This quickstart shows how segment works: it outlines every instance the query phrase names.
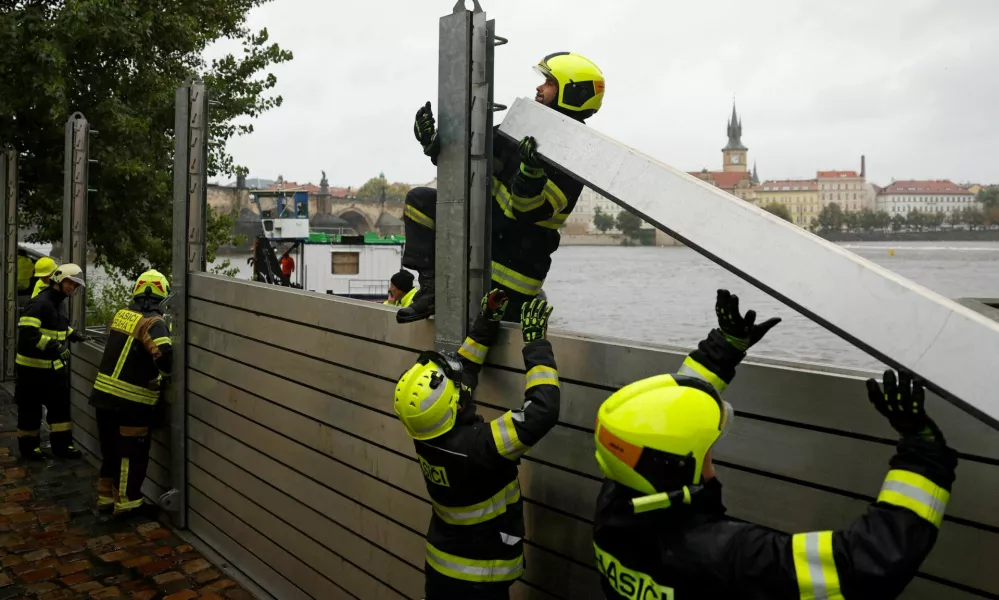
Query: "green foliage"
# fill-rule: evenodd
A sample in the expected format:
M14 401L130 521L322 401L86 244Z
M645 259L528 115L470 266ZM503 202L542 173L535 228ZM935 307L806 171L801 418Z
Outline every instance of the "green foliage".
M976 198L977 201L983 204L986 209L991 209L999 206L999 186L996 187L984 188L979 191Z
M233 212L228 214L215 211L212 207L208 206L206 234L206 264L210 265L216 261L219 248L225 246L239 246L245 243L246 235L234 236L233 232L237 214ZM230 259L226 258L207 269L210 273L222 275L233 278L237 277L240 269L233 265Z
M0 78L6 91L0 94L0 145L10 143L21 151L21 222L38 230L29 241L55 241L62 236L64 124L71 113L81 111L100 134L91 137L90 187L97 190L89 196L89 243L99 263L133 278L149 263L169 273L171 250L173 142L175 89L195 75L204 78L211 99L208 177L230 174L238 170L225 148L228 139L253 132L247 120L281 104L281 97L269 94L277 79L265 71L272 65L291 60L292 54L269 42L266 29L253 33L245 26L247 11L270 0L179 0L168 4L130 0L75 0L71 2L16 2L0 13ZM243 42L240 56L228 55L207 65L202 54L208 45L225 37Z
M892 231L897 232L901 231L906 224L906 218L900 214L895 214L891 219L891 227Z
M611 215L602 211L600 207L596 207L594 213L593 224L601 233L605 233L615 227L615 218Z
M356 196L358 200L365 201L372 201L376 202L384 200L390 202L403 202L407 193L413 188L409 185L404 183L389 183L382 172L378 177L374 177L370 179L358 189Z
M643 221L637 216L627 211L623 210L618 213L616 220L617 229L621 231L621 233L629 238L637 238Z
M840 231L843 227L845 219L842 209L837 202L831 202L822 209L817 217L818 226L821 231Z
M792 222L792 218L789 210L786 205L777 202L773 202L764 206L762 209L772 214L789 222Z

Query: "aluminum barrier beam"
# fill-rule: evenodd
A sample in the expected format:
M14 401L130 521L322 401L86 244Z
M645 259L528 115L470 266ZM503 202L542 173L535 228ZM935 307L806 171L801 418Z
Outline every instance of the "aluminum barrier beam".
M65 126L63 245L62 263L74 263L80 266L85 278L87 269L87 230L89 179L89 139L91 132L87 119L77 111L68 120ZM86 330L86 296L88 292L86 289L69 299L69 311L70 327L80 331Z
M17 303L17 254L18 218L17 204L18 194L18 153L13 147L5 147L0 152L0 217L3 221L0 225L0 250L3 256L3 265L0 274L0 288L2 297L0 309L0 365L0 381L14 380L15 374L16 343L18 310Z
M691 176L659 162L531 100L519 98L500 127L500 133L515 140L531 134L539 141L539 155L622 207L892 367L908 369L926 380L932 390L999 430L999 324L975 312Z

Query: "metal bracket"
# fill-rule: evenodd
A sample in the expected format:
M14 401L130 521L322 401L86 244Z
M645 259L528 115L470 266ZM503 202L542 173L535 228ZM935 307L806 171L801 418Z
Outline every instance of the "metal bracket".
M494 35L494 40L493 45L496 46L501 46L506 44L509 42L508 38L502 37L503 36Z
M507 110L508 106L504 104L494 102L490 104L490 108L491 112L499 112Z
M453 9L453 14L455 13L466 12L467 10L465 6L465 0L458 0L455 5ZM472 14L482 13L483 11L478 1L478 0L473 0L473 7Z

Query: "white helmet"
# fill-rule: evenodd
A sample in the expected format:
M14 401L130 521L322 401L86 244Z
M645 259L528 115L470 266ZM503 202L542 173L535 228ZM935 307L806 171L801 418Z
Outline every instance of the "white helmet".
M60 283L64 280L72 281L80 287L85 287L85 279L81 267L72 263L62 264L52 275L52 280L56 283Z

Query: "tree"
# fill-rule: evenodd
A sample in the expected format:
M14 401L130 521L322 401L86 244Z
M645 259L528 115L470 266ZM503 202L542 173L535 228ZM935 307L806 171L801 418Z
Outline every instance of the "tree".
M892 222L891 216L887 212L883 211L875 211L875 227L883 231L887 230L891 226Z
M764 210L772 214L789 222L792 222L792 218L789 209L784 205L776 202L772 202L763 207Z
M843 228L844 220L843 211L837 203L831 202L822 209L818 216L818 226L823 231L839 231Z
M209 90L211 101L208 176L231 175L239 170L226 150L227 140L254 131L248 120L281 104L282 98L269 93L277 81L267 68L292 59L292 54L269 42L266 28L254 33L245 26L248 10L270 0L207 0L171 3L169 10L159 3L134 1L77 0L73 2L13 2L13 8L0 12L0 80L11 93L0 93L0 145L11 143L21 152L21 222L38 230L28 241L46 242L62 239L64 125L71 112L81 111L99 133L91 138L90 154L97 162L91 167L88 234L97 263L135 276L149 264L167 273L171 266L174 106L176 88L192 77L200 75ZM242 42L242 52L206 63L202 53L209 44L224 37Z
M925 215L924 217L924 221L927 226L937 230L942 226L946 218L946 214L940 211L934 213Z
M864 231L869 232L878 227L878 216L873 210L867 209L863 209L858 214L857 219L858 227Z
M901 231L906 224L906 220L904 216L900 214L896 214L891 217L891 227L892 231L897 232Z
M616 220L617 228L626 236L630 238L637 238L642 224L642 219L627 211L623 210L618 213Z
M595 208L593 221L595 228L602 233L606 233L615 227L615 218L606 212L605 214L599 206Z
M952 226L957 227L965 224L965 218L964 212L959 210L954 210L949 216L948 223Z
M984 227L986 222L986 215L982 210L976 207L967 206L962 209L962 217L964 222L968 224L970 229L974 230L979 227Z
M989 208L999 207L999 187L982 188L976 196L976 200L982 204L985 209L991 209Z
M922 212L921 213L914 208L906 215L906 224L909 230L922 231L925 224L925 219Z
M403 202L407 193L412 189L408 184L400 183L389 183L383 173L378 176L370 179L358 189L356 196L358 200L373 202L383 201L399 202Z
M859 214L855 212L845 212L843 215L843 225L846 230L851 232L856 230L860 228L859 219Z

